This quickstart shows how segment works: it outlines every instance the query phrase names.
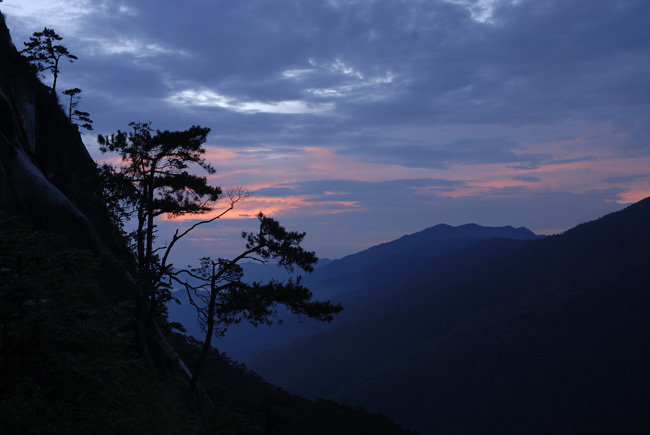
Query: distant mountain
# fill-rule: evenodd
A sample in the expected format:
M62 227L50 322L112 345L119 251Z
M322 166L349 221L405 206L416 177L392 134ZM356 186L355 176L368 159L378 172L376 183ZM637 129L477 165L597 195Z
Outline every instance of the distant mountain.
M231 328L226 336L214 345L236 360L245 361L266 350L283 346L314 333L326 330L348 322L379 315L386 310L393 310L398 306L408 305L408 300L391 300L390 295L400 290L404 277L412 274L441 255L463 249L481 240L492 238L507 238L519 240L527 240L540 238L526 228L500 227L483 227L476 224L469 224L456 227L442 224L365 250L338 260L321 262L314 273L305 277L305 282L317 299L329 299L335 302L342 302L345 309L332 324L323 324L311 320L299 319L290 314L281 316L283 324L257 328L243 324ZM250 279L288 278L288 273L275 265L262 265L248 262L245 266L245 275ZM192 335L201 337L192 307L188 304L174 305L170 306L171 318L184 324ZM183 299L183 293L177 293L178 297Z
M523 240L528 240L540 237L524 227L516 228L511 226L499 227L485 227L472 223L455 227L445 224L440 224L410 235L405 235L396 240L378 245L334 261L322 268L321 273L314 280L330 279L348 275L357 274L367 268L388 259L403 256L413 257L415 252L428 251L434 255L446 252L450 246L440 242L450 240L467 239L473 241L490 238L501 238ZM441 249L440 245L446 246Z
M415 272L404 274L398 291L390 295L395 308L378 317L366 317L301 340L284 349L267 352L247 364L268 380L292 392L312 397L325 397L390 415L400 424L423 433L650 433L650 420L650 234L650 198L619 212L577 227L561 235L526 241L497 239L485 240L435 258Z

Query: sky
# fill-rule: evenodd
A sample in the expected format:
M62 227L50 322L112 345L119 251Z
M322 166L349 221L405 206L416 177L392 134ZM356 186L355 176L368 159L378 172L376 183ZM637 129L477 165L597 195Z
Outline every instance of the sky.
M94 159L108 158L97 150L96 135L127 130L129 121L148 122L160 130L183 130L195 125L210 127L206 157L218 171L208 179L219 187L243 186L255 193L222 220L193 231L179 251L180 258L230 254L241 250L240 232L254 229L258 210L277 219L289 229L308 233L303 244L321 257L338 258L440 223L524 226L540 234L554 234L620 209L650 195L650 2L646 0L189 0L180 1L146 0L5 0L0 6L19 50L32 33L49 26L64 38L62 42L79 60L63 64L56 89L82 88L79 110L90 112L95 130L82 136ZM192 223L189 219L160 222L160 238ZM51 75L42 80L51 86Z

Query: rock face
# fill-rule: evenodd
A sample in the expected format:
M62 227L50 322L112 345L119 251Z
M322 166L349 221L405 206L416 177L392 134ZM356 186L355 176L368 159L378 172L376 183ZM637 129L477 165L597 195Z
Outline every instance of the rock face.
M43 85L17 51L11 40L4 18L0 15L0 221L16 217L40 230L56 233L64 237L70 246L90 250L101 259L101 275L110 276L111 286L107 291L108 296L115 300L134 299L136 295L133 280L128 272L115 258L120 251L115 232L99 194L95 165L80 137L77 127L71 124L60 107L57 98L47 86Z

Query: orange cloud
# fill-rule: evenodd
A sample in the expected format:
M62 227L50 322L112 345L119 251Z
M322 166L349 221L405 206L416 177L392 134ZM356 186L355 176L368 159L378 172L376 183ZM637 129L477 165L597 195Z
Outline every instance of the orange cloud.
M118 167L122 164L123 161L120 155L104 155L98 159L97 158L96 163L100 164L100 165L105 163Z
M267 187L301 181L344 179L373 182L393 179L414 178L425 178L431 176L431 169L425 168L411 168L395 165L362 162L351 156L337 154L337 149L333 147L306 147L295 153L274 154L273 149L258 148L253 151L218 148L206 155L208 159L217 169L217 173L208 178L217 184L236 185L245 185L250 189ZM219 159L211 160L210 156L223 153L231 157L227 165L220 165Z
M235 205L234 209L222 216L219 220L227 220L248 219L255 218L260 211L268 216L285 216L298 210L300 214L307 215L339 214L349 212L357 212L363 209L357 201L320 201L314 200L315 195L295 195L297 196L279 197L258 197L254 196L241 201ZM226 209L217 207L211 212L203 214L191 215L186 215L172 219L163 216L164 220L186 221L191 220L208 220L222 213Z
M527 145L529 153L542 152L551 156L562 156L562 160L527 169L514 167L509 163L485 164L457 164L444 168L416 168L390 164L363 162L358 157L338 153L335 147L308 147L290 152L278 152L272 147L260 147L244 149L210 146L206 148L205 158L217 169L217 173L207 177L212 184L224 186L241 185L253 192L276 187L291 189L291 184L298 182L337 180L351 180L365 182L379 182L402 179L435 178L458 182L457 186L449 185L444 189L425 187L412 189L415 194L458 198L477 196L504 195L524 195L528 192L565 191L580 193L595 189L620 189L621 193L613 200L623 203L636 201L650 195L649 178L642 178L626 182L602 182L606 179L645 173L650 165L650 158L623 158L613 155L601 144L589 149L593 158L584 159L585 143L594 138L579 135L569 139L551 140ZM224 216L222 220L250 219L260 211L270 216L336 214L364 211L363 205L355 201L328 201L313 195L295 194L285 196L254 196L237 204L233 211ZM176 220L193 220L210 218L223 211L223 206L208 214L182 217ZM340 195L347 192L325 191L324 196ZM119 156L104 158L112 163L120 163Z

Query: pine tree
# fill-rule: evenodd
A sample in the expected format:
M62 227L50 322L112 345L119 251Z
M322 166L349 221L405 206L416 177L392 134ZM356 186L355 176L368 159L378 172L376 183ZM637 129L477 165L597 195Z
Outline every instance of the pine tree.
M78 106L80 97L79 98L79 94L83 91L78 88L74 88L63 91L63 94L69 97L68 111L68 115L71 122L75 123L79 122L79 126L88 130L93 130L92 124L93 122L90 118L90 113L77 110L76 107Z
M194 126L185 131L153 131L148 123L131 123L132 131L128 133L121 132L107 137L99 135L98 140L102 152L119 152L123 161L122 167L116 170L103 167L102 172L109 179L111 187L111 203L120 203L118 216L135 216L138 225L132 236L136 260L138 281L148 304L143 306L140 316L141 345L146 357L147 347L143 337L147 321L164 309L164 303L171 299L170 287L175 283L184 286L206 333L201 353L192 377L188 398L193 392L201 368L210 349L212 337L222 335L228 325L245 321L255 324L272 323L279 305L285 306L293 313L329 322L343 307L328 302L312 301L312 293L301 284L300 278L286 282L244 283L242 269L238 262L246 259L264 263L272 259L291 272L296 266L309 273L317 260L315 253L304 250L300 245L306 233L289 232L272 218L259 214L259 232L242 234L246 243L242 253L233 259L201 258L199 268L175 269L168 262L169 255L177 242L197 227L220 218L232 210L238 202L248 197L250 193L241 187L228 190L224 196L221 188L208 185L207 178L187 173L188 165L197 165L211 174L216 170L202 158L205 151L202 146L210 130L199 126ZM154 247L156 218L164 213L172 217L188 214L199 214L211 211L219 198L228 201L228 206L213 217L198 222L182 232L176 231L167 246Z
M38 72L50 70L53 75L52 91L56 93L56 87L58 76L60 72L60 59L68 59L71 63L78 59L76 56L71 54L66 47L56 43L63 39L53 29L45 28L40 32L34 32L29 41L24 43L26 47L21 53L26 54L27 59L35 66Z

